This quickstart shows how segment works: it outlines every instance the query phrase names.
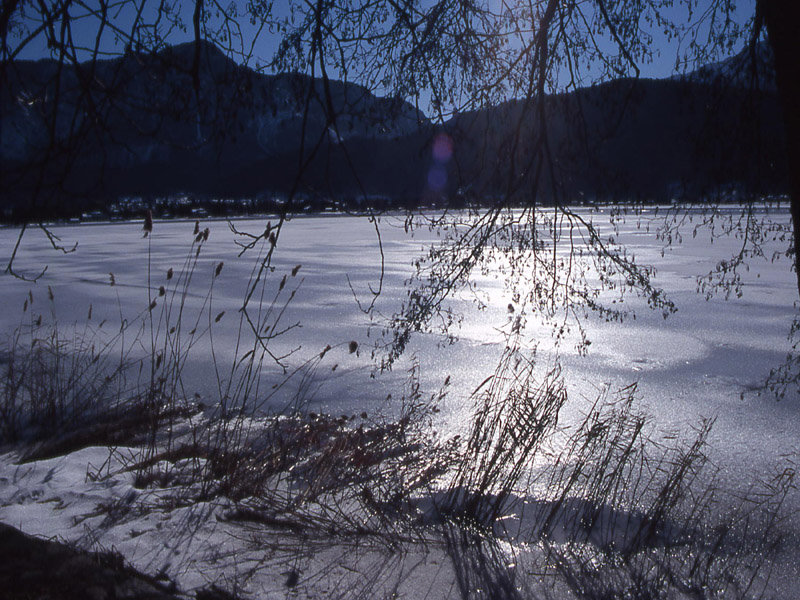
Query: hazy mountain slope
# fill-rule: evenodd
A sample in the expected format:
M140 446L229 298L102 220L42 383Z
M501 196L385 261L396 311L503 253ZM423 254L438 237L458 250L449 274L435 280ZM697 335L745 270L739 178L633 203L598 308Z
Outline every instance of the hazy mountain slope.
M203 44L198 72L198 87L194 85L193 46L187 43L153 55L128 54L117 59L60 68L55 61L17 62L6 70L8 82L0 96L2 120L0 131L4 201L28 201L32 195L40 207L55 208L71 198L72 202L90 195L110 197L132 193L202 192L210 182L271 159L283 164L304 145L307 150L319 144L338 143L353 138L392 139L415 130L422 116L405 102L375 97L362 87L331 80L328 96L321 81L297 74L264 75L235 64L211 44ZM269 189L268 180L253 189ZM335 122L327 119L330 112L336 115Z
M621 79L551 97L543 104L545 129L540 126L540 105L518 101L458 116L445 125L454 138L459 169L456 185L483 194L502 194L510 188L521 198L538 182L539 197L577 200L582 198L667 200L702 195L722 190L762 193L784 192L789 188L784 133L768 46L764 42L754 49L758 68L753 72L750 48L736 56L680 77L662 80ZM539 142L544 141L552 160L534 152Z

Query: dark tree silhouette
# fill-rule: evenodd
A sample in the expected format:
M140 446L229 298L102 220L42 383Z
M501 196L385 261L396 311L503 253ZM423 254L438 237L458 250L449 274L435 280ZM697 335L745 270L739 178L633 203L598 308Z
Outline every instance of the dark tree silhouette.
M800 228L800 117L796 108L800 105L800 59L796 44L797 34L800 29L800 7L795 3L776 0L758 0L757 7L755 36L763 24L767 28L769 43L775 57L776 80L783 109L792 190L791 195L791 211L794 228L794 250L795 262L800 254L800 235L796 235ZM800 292L800 271L795 263L798 289Z

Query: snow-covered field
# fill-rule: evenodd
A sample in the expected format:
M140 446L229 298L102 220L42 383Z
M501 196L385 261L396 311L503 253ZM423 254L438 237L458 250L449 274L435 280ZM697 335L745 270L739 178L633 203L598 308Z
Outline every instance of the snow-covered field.
M752 259L743 277L742 298L705 300L697 291L696 279L738 250L741 239L720 237L711 245L704 231L668 248L630 218L617 235L640 262L657 268L655 283L664 288L679 310L666 319L632 298L637 318L614 324L590 317L582 322L591 344L583 357L568 340L557 349L576 415L607 385L617 389L637 381L641 406L651 413L657 427L687 438L703 416L717 419L710 438L711 457L725 486L740 490L796 462L800 448L800 404L791 394L780 402L761 389L772 367L780 366L790 348L789 335L797 293L789 259L771 261L773 251L786 251L779 242L765 248L765 259ZM336 415L395 411L391 398L398 398L412 363L418 360L422 390L436 391L449 376L451 383L436 426L444 433L460 429L471 414L470 392L492 372L501 354L509 300L502 282L489 275L478 277L489 306L479 312L466 294L451 303L466 316L453 345L433 334L418 334L392 372L378 373L371 351L382 338L381 318L393 315L405 295L404 282L412 272L412 263L437 236L429 231L406 232L401 217L384 216L379 222L384 260L382 288L371 317L360 310L354 296L367 305L381 278L381 255L374 228L366 219L334 215L297 218L286 224L278 243L270 294L286 274L288 289L298 289L279 322L290 329L270 342L270 351L283 359L289 371L331 346L322 362L269 397L268 406L278 410L302 394L309 410ZM32 533L112 546L148 572L166 571L188 590L208 580L230 579L257 565L268 565L256 588L263 597L284 597L286 577L301 566L281 564L285 554L266 557L257 550L259 534L229 525L219 516L231 507L215 504L149 512L118 526L102 527L108 513L96 508L113 500L133 501L139 495L128 473L100 481L86 475L109 468L107 448L91 448L63 457L17 467L11 454L0 457L0 520ZM31 276L49 268L35 284L4 276L0 293L0 332L9 333L38 314L64 328L82 328L91 309L91 323L112 331L144 314L146 340L148 305L155 298L158 312L170 296L157 295L171 268L177 277L191 259L194 222L156 222L151 236L143 238L140 223L57 226L51 229L68 246L79 244L74 254L55 252L40 231L27 231L13 264L18 272ZM235 237L225 220L200 224L209 228L183 311L211 331L193 350L184 370L187 396L213 397L236 351L240 307L258 255L252 251L239 258ZM453 581L442 553L424 553L387 566L360 564L360 569L390 568L395 575L417 573L400 591L413 595L437 581ZM333 594L325 586L342 586L355 568L333 555L341 549L319 551L314 594ZM797 575L798 522L793 517L783 525L790 540L780 559L775 594L788 598ZM540 348L536 358L545 368L557 359L549 330L532 326L526 339ZM0 229L0 257L12 254L18 230ZM282 367L268 360L263 366L265 382L278 383L285 377ZM261 233L264 219L236 221L238 229ZM378 560L378 554L353 555L356 561ZM788 211L776 211L774 219L788 223ZM796 493L787 512L800 508ZM217 561L216 567L196 566L205 560ZM586 213L600 224L604 213ZM358 342L358 351L350 353L350 341Z

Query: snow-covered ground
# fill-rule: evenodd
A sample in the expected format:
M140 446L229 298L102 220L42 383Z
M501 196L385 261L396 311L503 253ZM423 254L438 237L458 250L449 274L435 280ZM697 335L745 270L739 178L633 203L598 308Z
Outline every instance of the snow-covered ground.
M232 511L234 503L221 501L193 503L187 506L171 506L168 492L152 495L133 486L133 473L120 471L124 462L109 457L109 449L93 447L63 457L14 466L9 455L0 458L0 521L34 535L67 540L94 550L118 551L140 571L155 576L162 574L188 592L213 585L255 598L285 598L294 591L286 584L292 572L298 573L306 597L352 597L352 591L371 596L360 573L385 568L384 561L391 571L385 582L378 574L374 577L379 587L374 597L382 597L390 591L383 588L401 583L400 590L409 597L422 597L431 586L453 577L441 577L441 570L447 568L443 551L435 548L406 556L399 562L381 543L343 541L335 545L316 540L317 531L307 532L299 539L283 531L229 521L226 515ZM117 450L122 456L134 451L123 448ZM413 571L414 579L406 579Z
M764 259L753 259L743 277L742 298L705 300L697 291L697 278L737 251L742 241L733 237L710 240L702 229L695 239L686 233L682 243L667 247L630 218L617 236L642 263L657 267L656 284L664 288L679 310L666 319L633 298L637 318L614 324L590 317L582 322L591 344L583 357L567 341L557 350L576 415L606 383L615 389L637 382L641 405L653 415L656 426L687 438L702 417L717 418L709 443L724 484L739 490L782 469L800 455L800 405L792 395L780 402L760 389L772 368L780 365L790 348L788 332L795 313L796 281L787 258L771 261L773 251L785 252L785 242L767 246ZM407 234L401 218L386 216L380 222L384 277L372 317L360 310L353 295L366 305L380 282L381 252L374 228L366 219L332 215L293 219L279 237L270 295L284 276L296 294L281 318L281 327L298 325L270 342L270 352L286 358L289 370L332 346L310 377L297 378L270 398L269 405L278 410L302 392L310 410L335 414L394 410L389 394L397 399L413 360L418 361L423 390L436 391L449 375L451 385L439 416L441 431L457 430L471 413L470 392L492 372L500 356L510 300L501 282L488 275L478 277L490 306L478 312L467 296L452 301L466 315L454 345L431 333L414 337L405 356L390 373L379 373L370 351L381 338L380 317L394 314L406 294L403 284L412 272L411 264L437 236L421 229ZM62 327L83 327L91 306L91 322L110 331L145 314L153 298L159 310L170 297L157 295L171 268L177 279L193 256L194 222L156 222L151 236L143 238L140 223L58 226L51 229L68 246L79 243L73 254L55 252L39 230L26 232L13 266L28 277L49 268L35 284L5 276L0 291L0 331L8 333L38 314ZM287 554L266 558L256 549L258 533L247 533L216 518L230 507L213 504L176 510L157 510L107 529L97 541L133 558L136 565L148 571L166 570L188 588L202 584L203 571L211 581L274 560L257 583L258 594L285 596L287 577L301 566L280 564ZM108 449L91 448L63 457L17 467L12 454L0 458L0 520L35 534L91 541L108 514L97 505L134 500L139 495L128 473L102 480L87 475L108 468ZM257 258L254 250L240 257L227 222L211 220L200 225L209 228L183 311L211 330L193 350L183 372L188 394L212 399L237 347L240 307ZM397 574L415 572L414 584L423 589L449 569L442 553L424 553L389 566ZM784 525L791 541L779 565L777 596L790 598L792 581L800 581L796 569L798 523L790 518ZM333 555L312 564L320 570L318 594L326 595L325 585L345 585L349 566L332 568L340 559ZM556 353L549 330L533 327L526 338L539 345L538 360L543 366L554 363ZM0 256L11 256L18 230L1 229ZM279 383L284 369L267 360L263 367L266 382ZM261 233L265 220L237 220L238 229ZM196 570L192 565L218 553L217 571ZM221 550L239 542L250 549L233 554ZM789 211L777 211L774 219L787 224ZM605 213L585 213L600 224ZM353 560L377 560L377 554L366 554ZM358 341L359 351L350 353L349 341ZM800 508L796 493L788 510ZM33 294L33 308L22 309ZM225 264L217 277L213 274L221 261ZM187 538L173 538L175 530Z

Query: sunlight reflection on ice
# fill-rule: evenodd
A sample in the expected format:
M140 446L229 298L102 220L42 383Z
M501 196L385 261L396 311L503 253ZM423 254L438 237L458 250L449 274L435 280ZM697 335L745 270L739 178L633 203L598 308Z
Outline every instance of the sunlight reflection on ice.
M777 454L798 446L800 421L790 401L779 404L751 392L785 356L796 291L788 261L759 261L745 277L745 296L740 300L705 300L696 293L695 275L703 274L734 249L737 240L722 238L712 246L700 236L667 249L651 235L643 235L632 220L622 225L618 236L641 261L657 266L656 283L666 288L680 310L666 320L635 298L627 300L638 318L610 324L590 317L583 322L591 345L585 358L575 351L576 329L557 347L572 396L591 399L605 382L620 387L638 380L642 402L653 409L659 422L668 427L685 427L699 416L719 416L715 434L726 454L736 461L754 447ZM449 374L453 385L441 411L444 420L463 425L469 409L468 395L495 367L512 313L504 280L491 274L476 276L484 309L476 310L473 295L464 292L451 303L466 316L454 345L433 334L413 336L406 357L389 373L377 374L369 350L381 336L381 325L359 311L349 285L367 303L380 274L380 255L373 227L363 218L329 216L292 219L280 237L272 291L282 276L299 264L297 297L285 314L284 323L302 325L272 343L278 355L298 349L291 359L297 363L330 345L334 348L314 374L319 378L309 389L313 408L338 414L392 408L388 395L397 400L413 356L419 361L423 390L436 391ZM148 262L153 292L163 283L169 267L180 273L190 252L194 222L156 222L152 236L143 240L140 224L106 224L53 228L68 243L79 241L78 251L68 256L53 252L33 230L26 236L15 266L29 274L50 267L38 284L27 284L6 276L0 295L0 327L7 333L21 323L23 303L31 290L35 298L34 309L48 318L47 285L54 291L56 316L60 324L84 323L90 304L95 324L106 318L108 327L146 312ZM203 248L185 309L193 315L208 302L214 315L226 311L212 332L217 363L227 368L236 345L238 311L256 255L240 257L226 222L209 220L210 238ZM403 230L402 219L388 216L381 223L386 279L374 314L391 317L406 295L402 284L413 272L412 262L437 235L419 228L412 237ZM198 346L186 369L191 392L209 395L215 390L213 358L207 344ZM544 366L553 363L555 346L551 332L530 314L527 338ZM0 233L0 252L8 257L18 231L4 228ZM263 230L265 219L237 221L237 227L256 232ZM226 264L208 297L214 266L222 261ZM281 370L267 364L268 380L280 380ZM351 339L359 342L358 354L349 354L345 346ZM275 398L276 407L288 403L287 398ZM115 276L116 286L109 285L110 272ZM593 214L598 225L605 216ZM747 417L756 408L759 418Z

